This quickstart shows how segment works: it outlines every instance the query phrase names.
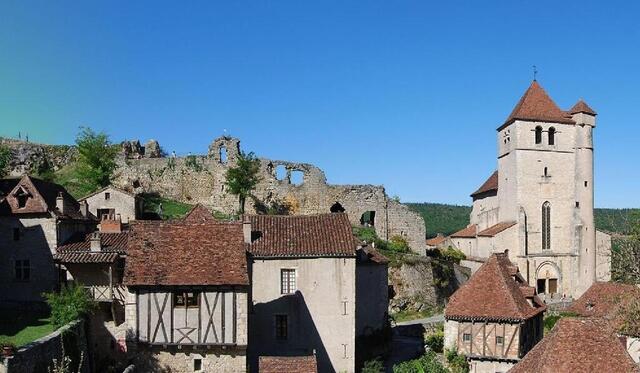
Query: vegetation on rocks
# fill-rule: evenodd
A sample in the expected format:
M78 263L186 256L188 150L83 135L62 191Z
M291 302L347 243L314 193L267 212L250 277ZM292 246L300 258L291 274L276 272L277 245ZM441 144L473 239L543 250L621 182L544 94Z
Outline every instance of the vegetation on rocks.
M0 178L6 176L9 172L9 166L12 156L11 152L9 148L3 145L0 145Z
M443 353L444 347L444 323L437 325L437 329L430 333L425 336L425 345L429 347L432 350L437 353Z

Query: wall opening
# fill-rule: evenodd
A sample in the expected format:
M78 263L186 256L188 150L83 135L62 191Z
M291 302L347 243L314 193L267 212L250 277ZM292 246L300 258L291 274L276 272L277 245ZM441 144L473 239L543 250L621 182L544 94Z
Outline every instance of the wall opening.
M551 127L548 132L548 144L551 145L555 145L555 135L556 131L554 127Z
M366 226L372 227L375 226L375 211L365 211L361 216L360 221L361 225Z
M292 184L297 185L302 185L304 181L304 172L299 170L292 170L291 173L290 179Z
M333 213L340 213L345 212L345 210L343 206L338 202L335 202L330 208L330 212Z
M276 179L281 181L286 179L287 173L286 167L283 165L277 165L275 169L275 175Z
M228 159L227 150L225 146L220 146L219 150L220 162L220 163L224 164L227 163Z
M551 245L550 244L550 226L551 228L550 219L551 215L550 214L550 204L547 200L542 206L542 250L550 250Z
M548 177L548 168L546 167L544 167L544 177Z
M541 144L542 142L542 128L541 126L537 126L535 129L535 144Z

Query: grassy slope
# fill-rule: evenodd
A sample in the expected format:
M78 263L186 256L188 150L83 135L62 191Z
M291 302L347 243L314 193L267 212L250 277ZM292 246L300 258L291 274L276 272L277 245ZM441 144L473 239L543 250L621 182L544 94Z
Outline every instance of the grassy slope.
M432 203L408 203L409 207L421 214L425 220L428 237L433 237L438 233L451 234L467 226L469 222L470 206L462 206ZM595 211L595 223L598 230L614 233L629 234L630 222L637 221L640 216L640 209L605 209L597 208Z
M143 212L146 215L155 215L157 218L158 207L161 203L163 213L161 217L163 220L180 218L190 211L193 206L188 204L183 203L162 197L157 194L143 194L144 203Z
M28 312L8 311L4 310L0 316L0 339L4 340L6 339L19 347L49 334L55 330L49 319L49 315L40 313Z

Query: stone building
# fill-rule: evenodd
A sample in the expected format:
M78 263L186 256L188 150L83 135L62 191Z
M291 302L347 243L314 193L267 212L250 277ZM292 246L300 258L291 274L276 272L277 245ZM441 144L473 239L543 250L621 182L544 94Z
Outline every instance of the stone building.
M138 369L145 371L163 369L175 372L246 372L246 350L248 343L248 307L250 287L245 238L242 224L238 222L226 223L212 221L200 222L179 221L167 222L138 221L131 224L124 280L129 292L126 307L126 322L131 330L129 348Z
M640 296L640 288L636 285L624 284L608 282L596 282L579 298L575 301L568 311L582 317L587 317L603 319L609 323L625 346L627 351L636 363L640 363L640 325L626 325L626 318L636 312L633 307L638 307Z
M58 283L59 271L54 265L53 256L56 252L56 248L74 234L93 231L96 223L78 203L62 186L27 176L17 179L4 179L0 181L0 302L43 302L41 294L55 289Z
M508 373L545 373L568 372L622 372L629 373L640 372L640 368L629 355L611 327L605 320L592 318L576 318L567 317L560 319L548 335L539 343L517 364Z
M445 348L454 348L468 358L471 373L482 373L505 372L528 353L543 338L543 317L547 306L537 297L535 288L529 286L520 273L517 266L511 263L506 252L494 254L473 274L469 281L460 287L451 297L445 311Z
M79 199L80 204L86 203L89 212L100 220L105 216L113 219L117 216L126 224L139 218L142 212L143 206L142 207L143 200L134 194L120 189L113 186L108 186Z
M472 195L473 203L469 227L450 236L454 244L469 257L468 265L475 269L492 253L509 249L513 259L521 269L527 282L534 284L545 301L580 296L596 279L607 281L610 277L610 255L611 241L609 236L595 230L594 219L593 133L596 114L585 102L579 101L568 111L562 111L534 80L505 122L497 128L498 168Z
M251 293L249 366L251 371L256 370L259 356L307 356L315 353L319 372L355 372L356 304L356 252L358 244L352 233L351 223L343 212L308 216L280 216L258 215L247 216L253 238L250 246L252 283Z

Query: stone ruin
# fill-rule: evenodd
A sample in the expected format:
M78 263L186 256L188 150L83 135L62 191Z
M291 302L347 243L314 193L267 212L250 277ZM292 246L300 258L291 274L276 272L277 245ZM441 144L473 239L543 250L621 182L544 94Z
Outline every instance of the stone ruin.
M280 213L299 214L312 214L334 212L346 212L353 225L373 226L380 238L388 240L395 236L403 236L415 252L424 253L426 232L424 221L420 215L387 195L383 186L367 185L328 185L324 172L315 165L260 158L260 181L253 193L255 200L247 199L246 208L247 213L259 213L268 210ZM238 210L238 198L225 192L225 175L228 168L234 166L240 153L240 139L224 136L214 140L211 144L207 155L193 155L185 157L162 157L157 141L153 146L146 145L142 150L138 141L130 149L120 161L113 183L121 188L138 192L157 193L165 197L192 204L200 203L223 213L232 214ZM149 148L157 149L157 156L146 155Z

